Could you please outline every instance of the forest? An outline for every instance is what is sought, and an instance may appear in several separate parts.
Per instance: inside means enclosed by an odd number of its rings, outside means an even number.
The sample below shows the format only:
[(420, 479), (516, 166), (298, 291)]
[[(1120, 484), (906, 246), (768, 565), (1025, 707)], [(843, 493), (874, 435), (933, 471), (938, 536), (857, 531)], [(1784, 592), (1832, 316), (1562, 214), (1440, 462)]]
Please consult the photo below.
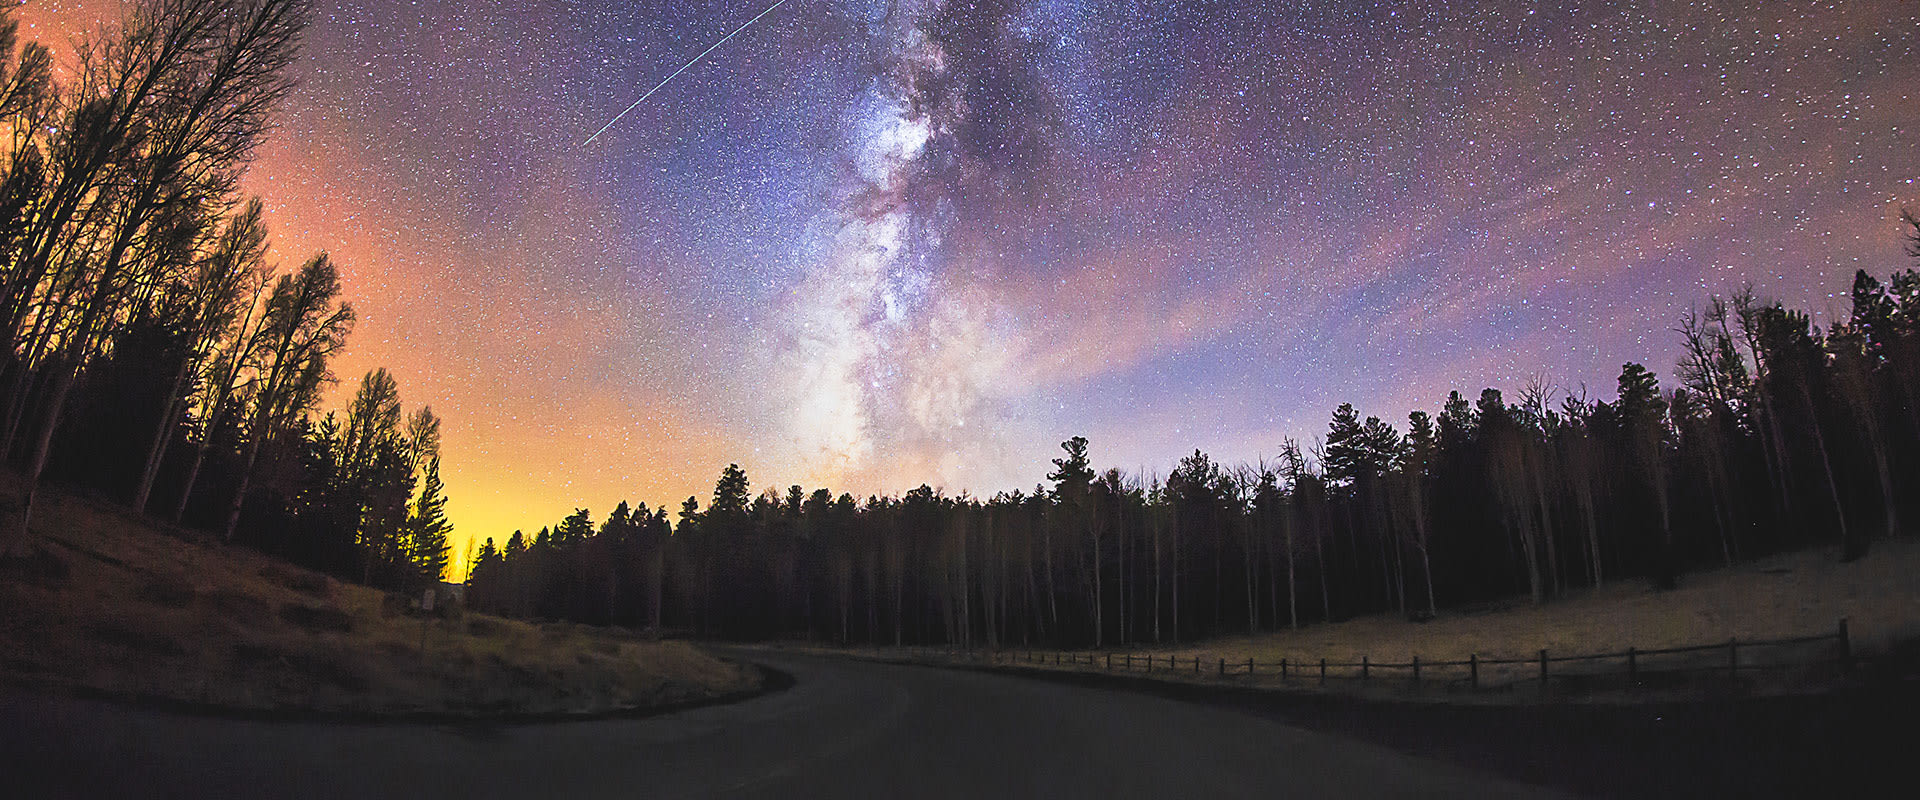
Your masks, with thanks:
[(383, 368), (366, 374), (344, 416), (314, 416), (355, 320), (342, 294), (340, 267), (322, 252), (289, 269), (273, 261), (262, 202), (241, 192), (242, 178), (272, 126), (273, 111), (294, 86), (290, 71), (312, 13), (309, 0), (137, 0), (121, 19), (77, 41), (71, 64), (59, 66), (43, 43), (20, 41), (18, 20), (0, 16), (0, 126), (7, 135), (0, 195), (0, 324), (10, 339), (0, 366), (0, 453), (20, 476), (20, 493), (0, 510), (0, 557), (21, 557), (34, 547), (35, 494), (47, 480), (88, 490), (144, 513), (378, 587), (410, 588), (438, 581), (446, 568), (448, 525), (438, 469), (439, 419), (425, 406), (403, 415), (396, 382)]
[[(1820, 330), (1806, 313), (1743, 290), (1712, 298), (1674, 323), (1683, 353), (1668, 387), (1641, 364), (1624, 364), (1611, 400), (1531, 382), (1511, 397), (1491, 387), (1470, 398), (1454, 391), (1437, 411), (1412, 410), (1402, 427), (1342, 404), (1313, 442), (1283, 441), (1274, 460), (1228, 466), (1196, 450), (1165, 475), (1098, 471), (1087, 439), (1066, 440), (1043, 484), (986, 498), (951, 496), (925, 484), (899, 497), (857, 497), (798, 486), (754, 493), (738, 465), (724, 468), (704, 508), (691, 496), (675, 511), (622, 504), (598, 525), (585, 508), (550, 527), (482, 545), (471, 566), (470, 602), (500, 614), (639, 627), (717, 638), (797, 637), (846, 643), (1098, 647), (1275, 630), (1380, 612), (1427, 620), (1440, 611), (1525, 597), (1535, 604), (1605, 582), (1638, 580), (1657, 590), (1676, 586), (1688, 571), (1798, 548), (1833, 546), (1842, 560), (1862, 557), (1876, 538), (1900, 535), (1920, 496), (1920, 272), (1905, 268), (1884, 284), (1863, 271), (1854, 277), (1850, 317)], [(1908, 256), (1920, 260), (1920, 219), (1902, 215)]]

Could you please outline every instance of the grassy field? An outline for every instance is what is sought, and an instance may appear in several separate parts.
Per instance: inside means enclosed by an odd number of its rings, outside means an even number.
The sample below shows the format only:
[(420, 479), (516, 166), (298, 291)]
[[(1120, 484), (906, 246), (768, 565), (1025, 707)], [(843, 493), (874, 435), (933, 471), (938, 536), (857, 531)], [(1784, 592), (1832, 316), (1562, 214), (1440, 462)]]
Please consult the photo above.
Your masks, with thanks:
[(1472, 613), (1443, 610), (1435, 620), (1416, 624), (1392, 613), (1281, 632), (1223, 638), (1184, 647), (1153, 648), (1154, 653), (1187, 658), (1272, 661), (1356, 661), (1365, 655), (1377, 661), (1452, 660), (1469, 657), (1530, 657), (1543, 648), (1555, 654), (1570, 655), (1719, 643), (1735, 637), (1745, 640), (1773, 639), (1833, 633), (1842, 617), (1848, 619), (1854, 648), (1868, 653), (1883, 650), (1895, 642), (1920, 637), (1920, 540), (1880, 540), (1865, 559), (1843, 564), (1831, 548), (1785, 554), (1721, 569), (1684, 574), (1677, 590), (1653, 592), (1645, 580), (1631, 579), (1568, 595), (1537, 607), (1520, 598)]
[[(155, 525), (105, 504), (42, 489), (36, 512), (35, 557), (8, 565), (0, 577), (0, 679), (33, 687), (172, 701), (239, 710), (290, 710), (345, 713), (544, 714), (596, 713), (685, 703), (749, 690), (759, 685), (759, 671), (718, 659), (685, 642), (653, 641), (619, 631), (568, 625), (538, 625), (457, 611), (425, 616), (384, 592), (346, 583), (240, 548), (209, 543), (191, 532)], [(12, 476), (5, 476), (0, 491), (17, 496)]]
[[(1808, 550), (1685, 575), (1676, 590), (1657, 592), (1637, 578), (1572, 593), (1537, 607), (1520, 598), (1467, 611), (1444, 611), (1435, 619), (1418, 624), (1392, 613), (1294, 630), (1218, 638), (1188, 644), (1105, 649), (1061, 654), (1069, 663), (1053, 664), (1054, 651), (1032, 654), (966, 655), (965, 663), (999, 663), (1027, 669), (1106, 672), (1109, 652), (1116, 670), (1125, 669), (1124, 655), (1132, 653), (1132, 672), (1165, 680), (1213, 682), (1224, 659), (1236, 683), (1373, 694), (1415, 693), (1494, 702), (1532, 697), (1528, 693), (1460, 694), (1471, 672), (1464, 666), (1435, 667), (1432, 662), (1480, 659), (1534, 659), (1542, 648), (1557, 657), (1658, 649), (1831, 635), (1845, 617), (1854, 654), (1868, 658), (1920, 640), (1920, 540), (1878, 541), (1866, 559), (1841, 564), (1833, 548)], [(1739, 658), (1745, 690), (1762, 693), (1817, 691), (1836, 686), (1838, 643), (1827, 641), (1778, 648), (1743, 646)], [(1728, 662), (1725, 649), (1641, 658), (1641, 687), (1619, 697), (1636, 700), (1685, 698), (1716, 686)], [(1611, 676), (1578, 691), (1601, 700), (1624, 679), (1625, 659), (1554, 663), (1558, 691), (1568, 690), (1567, 676)], [(1478, 677), (1481, 688), (1537, 684), (1537, 662), (1480, 666)], [(944, 653), (889, 648), (812, 649), (886, 659), (949, 661)], [(1403, 667), (1375, 668), (1371, 683), (1353, 680), (1358, 671), (1341, 663), (1406, 664), (1416, 655), (1427, 665), (1421, 686), (1409, 687), (1410, 671)], [(1322, 658), (1334, 664), (1327, 685), (1318, 682), (1317, 665)], [(1260, 664), (1255, 680), (1246, 679), (1244, 665), (1250, 657)], [(1277, 664), (1284, 659), (1292, 665), (1291, 680), (1281, 681)]]

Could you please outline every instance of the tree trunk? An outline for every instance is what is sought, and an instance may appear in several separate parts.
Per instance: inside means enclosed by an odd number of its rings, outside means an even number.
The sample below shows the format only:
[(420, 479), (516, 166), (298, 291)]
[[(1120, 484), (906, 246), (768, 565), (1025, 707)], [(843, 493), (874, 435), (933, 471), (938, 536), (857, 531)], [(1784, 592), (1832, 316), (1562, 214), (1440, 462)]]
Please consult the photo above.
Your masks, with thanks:
[(1300, 627), (1297, 604), (1296, 565), (1296, 556), (1294, 532), (1294, 525), (1283, 522), (1285, 534), (1287, 587), (1290, 628), (1296, 630)]
[(1093, 571), (1092, 600), (1094, 645), (1097, 649), (1104, 645), (1104, 637), (1102, 566), (1103, 554), (1099, 526), (1095, 523), (1091, 528), (1093, 547)]
[(664, 570), (665, 542), (656, 542), (650, 561), (651, 593), (650, 616), (651, 626), (657, 635), (662, 629), (663, 620)]
[(1422, 564), (1428, 617), (1437, 616), (1437, 607), (1429, 552), (1430, 543), (1426, 516), (1427, 510), (1424, 497), (1424, 479), (1417, 474), (1411, 481), (1413, 517)]
[(1586, 536), (1592, 585), (1598, 587), (1603, 583), (1603, 571), (1595, 504), (1593, 496), (1591, 462), (1585, 461), (1587, 454), (1583, 452), (1574, 456), (1584, 462), (1573, 483), (1576, 494), (1576, 499), (1580, 506), (1586, 526)]
[(30, 550), (32, 513), (39, 484), (49, 457), (52, 440), (60, 418), (60, 412), (73, 381), (72, 367), (61, 363), (56, 365), (55, 383), (42, 420), (38, 425), (23, 478), (24, 490), (18, 513), (18, 524), (0, 529), (0, 559), (25, 556)]
[[(1331, 622), (1330, 597), (1325, 551), (1326, 529), (1324, 524), (1316, 524), (1314, 534), (1318, 576), (1322, 601), (1323, 617), (1323, 622)], [(1324, 522), (1319, 514), (1313, 514), (1316, 523)]]
[(1165, 581), (1161, 535), (1162, 526), (1158, 514), (1150, 511), (1154, 515), (1152, 519), (1152, 533), (1154, 569), (1153, 608), (1153, 639), (1156, 644), (1162, 642), (1162, 588)]
[(1179, 516), (1177, 512), (1172, 517), (1170, 529), (1171, 543), (1170, 559), (1171, 565), (1171, 585), (1170, 589), (1171, 613), (1170, 630), (1172, 643), (1180, 642), (1180, 574), (1181, 536)]
[(150, 444), (141, 475), (133, 496), (132, 506), (135, 511), (144, 513), (149, 501), (152, 488), (170, 444), (172, 430), (180, 412), (181, 400), (189, 365), (189, 359), (184, 359), (177, 370), (168, 394), (168, 399)]
[(1129, 622), (1128, 606), (1130, 602), (1128, 578), (1128, 541), (1129, 537), (1125, 519), (1120, 513), (1116, 512), (1115, 528), (1116, 534), (1116, 549), (1118, 561), (1118, 568), (1116, 576), (1119, 602), (1117, 607), (1118, 625), (1118, 642), (1124, 645), (1132, 640)]
[(1531, 469), (1533, 487), (1538, 509), (1541, 534), (1544, 543), (1545, 557), (1547, 562), (1548, 596), (1556, 596), (1560, 594), (1560, 569), (1556, 543), (1556, 534), (1552, 521), (1548, 495), (1542, 478), (1543, 468)]
[(1053, 549), (1051, 545), (1051, 525), (1042, 519), (1040, 526), (1042, 531), (1044, 582), (1046, 593), (1048, 631), (1056, 632), (1060, 631), (1057, 603), (1057, 592), (1055, 582), (1055, 570), (1053, 562)]
[(1851, 561), (1864, 553), (1864, 549), (1856, 551), (1856, 544), (1848, 525), (1842, 500), (1839, 493), (1830, 455), (1819, 418), (1818, 410), (1814, 403), (1809, 389), (1802, 383), (1801, 392), (1809, 414), (1810, 427), (1815, 439), (1833, 506), (1842, 543), (1842, 561)]
[(1248, 618), (1247, 622), (1249, 635), (1257, 633), (1259, 617), (1258, 610), (1259, 599), (1255, 584), (1257, 560), (1254, 550), (1254, 531), (1255, 521), (1243, 522), (1243, 528), (1246, 532), (1243, 542), (1244, 581)]

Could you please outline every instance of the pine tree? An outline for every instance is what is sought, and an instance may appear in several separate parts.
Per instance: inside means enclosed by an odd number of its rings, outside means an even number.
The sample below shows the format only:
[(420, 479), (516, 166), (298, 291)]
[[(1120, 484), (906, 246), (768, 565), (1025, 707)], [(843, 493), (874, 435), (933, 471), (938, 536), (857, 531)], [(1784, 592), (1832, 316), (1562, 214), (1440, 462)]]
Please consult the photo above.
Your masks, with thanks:
[(1325, 447), (1326, 452), (1325, 475), (1329, 483), (1336, 485), (1351, 484), (1363, 471), (1366, 460), (1366, 433), (1355, 409), (1351, 404), (1343, 403), (1335, 411), (1330, 425)]
[[(435, 583), (443, 579), (448, 560), (449, 542), (452, 527), (445, 515), (446, 496), (439, 473), (440, 459), (436, 456), (428, 462), (420, 495), (407, 524), (409, 543), (409, 558), (419, 579), (428, 583)], [(483, 556), (492, 546), (490, 538), (486, 550), (481, 551)]]
[(707, 512), (709, 516), (717, 518), (745, 517), (751, 500), (748, 479), (744, 471), (738, 464), (729, 464), (723, 470), (716, 484), (711, 505)]

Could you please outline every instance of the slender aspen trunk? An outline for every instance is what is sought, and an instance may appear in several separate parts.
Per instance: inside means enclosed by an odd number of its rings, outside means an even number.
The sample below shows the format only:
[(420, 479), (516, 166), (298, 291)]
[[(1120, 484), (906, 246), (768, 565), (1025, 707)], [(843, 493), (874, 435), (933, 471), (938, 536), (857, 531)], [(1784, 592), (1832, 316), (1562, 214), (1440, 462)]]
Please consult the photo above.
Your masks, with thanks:
[(1153, 639), (1156, 644), (1162, 642), (1162, 588), (1165, 581), (1164, 574), (1163, 549), (1161, 533), (1162, 527), (1159, 516), (1155, 512), (1152, 523), (1152, 532), (1154, 571), (1155, 576), (1153, 594)]
[(182, 404), (182, 395), (190, 361), (184, 358), (173, 379), (168, 395), (168, 400), (153, 435), (143, 467), (142, 473), (133, 496), (132, 506), (135, 511), (144, 513), (161, 465), (171, 442), (171, 433), (179, 415)]
[(1300, 627), (1298, 611), (1296, 573), (1295, 526), (1283, 520), (1284, 531), (1289, 620), (1290, 628), (1296, 630)]

